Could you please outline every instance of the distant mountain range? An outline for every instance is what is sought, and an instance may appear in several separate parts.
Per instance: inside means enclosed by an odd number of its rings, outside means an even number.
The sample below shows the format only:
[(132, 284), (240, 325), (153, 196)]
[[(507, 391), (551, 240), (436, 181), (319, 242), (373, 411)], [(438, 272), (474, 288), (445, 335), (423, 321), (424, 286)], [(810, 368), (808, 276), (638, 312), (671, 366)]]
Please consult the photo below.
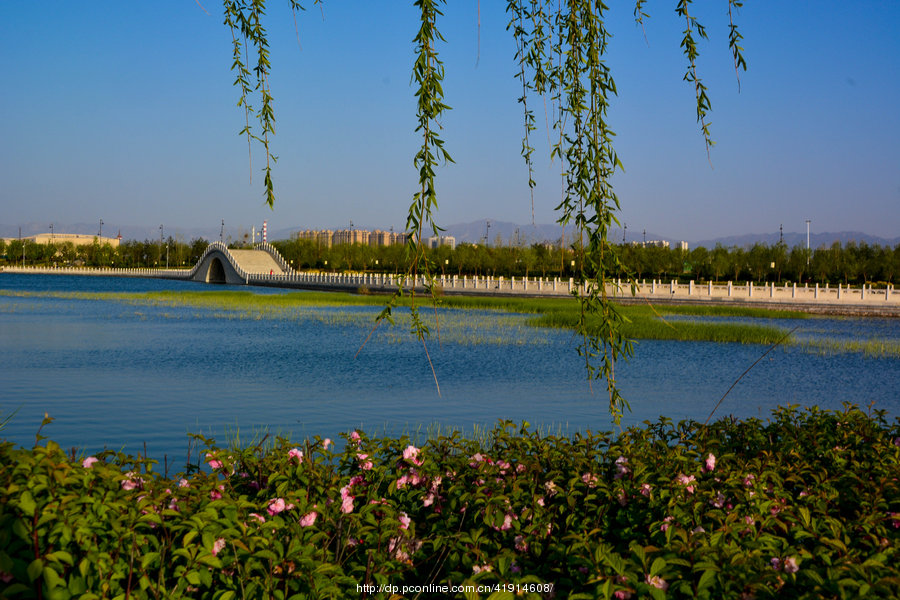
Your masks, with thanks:
[[(490, 245), (511, 244), (527, 245), (546, 242), (558, 243), (564, 232), (568, 241), (572, 239), (573, 226), (569, 225), (564, 229), (558, 224), (525, 225), (491, 219), (484, 219), (476, 221), (446, 226), (444, 234), (454, 236), (459, 244), (463, 242), (482, 244), (487, 240)], [(891, 247), (900, 244), (900, 237), (886, 238), (859, 232), (843, 232), (810, 233), (810, 247), (831, 246), (836, 240), (842, 244), (852, 241)], [(691, 248), (700, 246), (712, 248), (719, 244), (728, 247), (750, 247), (756, 243), (763, 243), (770, 246), (777, 244), (781, 235), (777, 232), (772, 233), (749, 234), (688, 241)], [(158, 227), (131, 226), (105, 223), (103, 227), (103, 236), (114, 237), (120, 233), (127, 240), (153, 240), (159, 238), (160, 232)], [(615, 229), (610, 232), (610, 240), (617, 241), (636, 242), (658, 240), (668, 240), (673, 246), (681, 240), (660, 233)], [(163, 228), (164, 237), (174, 236), (188, 242), (194, 238), (219, 239), (221, 228), (182, 228), (173, 226)], [(99, 223), (55, 224), (54, 230), (58, 233), (68, 233), (94, 235), (99, 232)], [(21, 224), (21, 235), (26, 237), (41, 233), (50, 233), (46, 223), (34, 223)], [(789, 247), (806, 245), (806, 232), (785, 232), (783, 236), (784, 243)], [(282, 228), (268, 231), (269, 240), (288, 239), (292, 233), (308, 228), (299, 226), (292, 228)], [(236, 229), (226, 227), (225, 237), (236, 240), (250, 234), (250, 229), (244, 226)], [(0, 237), (14, 238), (19, 236), (19, 226), (0, 225)]]

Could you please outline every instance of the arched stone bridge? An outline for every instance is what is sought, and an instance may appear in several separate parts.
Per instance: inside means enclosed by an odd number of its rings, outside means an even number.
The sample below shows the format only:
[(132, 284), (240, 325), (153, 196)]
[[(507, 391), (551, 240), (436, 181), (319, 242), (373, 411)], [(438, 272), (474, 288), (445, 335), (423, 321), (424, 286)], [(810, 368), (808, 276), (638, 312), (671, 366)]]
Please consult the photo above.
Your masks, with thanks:
[(192, 280), (209, 283), (236, 284), (247, 284), (252, 276), (263, 275), (280, 275), (292, 271), (277, 251), (271, 244), (265, 243), (257, 245), (257, 249), (250, 250), (242, 249), (229, 249), (223, 242), (212, 242), (187, 277)]

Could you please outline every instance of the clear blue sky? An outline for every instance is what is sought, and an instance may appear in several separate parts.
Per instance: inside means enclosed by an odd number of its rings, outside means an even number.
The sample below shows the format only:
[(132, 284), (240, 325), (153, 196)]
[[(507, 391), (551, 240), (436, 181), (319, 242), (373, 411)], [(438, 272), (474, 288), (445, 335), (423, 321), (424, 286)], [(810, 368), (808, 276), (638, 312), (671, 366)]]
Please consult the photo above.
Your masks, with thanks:
[[(231, 66), (231, 39), (216, 1), (132, 2), (93, 0), (81, 3), (50, 1), (0, 2), (0, 60), (4, 76), (0, 102), (0, 224), (104, 222), (112, 224), (181, 227), (254, 226), (267, 219), (271, 230), (286, 227), (402, 227), (417, 178), (412, 162), (417, 143), (411, 70), (417, 17), (411, 1), (333, 1), (298, 15), (299, 39), (286, 1), (272, 0), (267, 22), (271, 37), (277, 124), (274, 212), (264, 206), (260, 155), (255, 153), (251, 172)], [(748, 1), (739, 15), (749, 72), (742, 73), (740, 94), (727, 46), (726, 1), (695, 2), (695, 10), (710, 32), (698, 67), (712, 94), (712, 168), (695, 121), (693, 90), (682, 80), (685, 62), (679, 47), (683, 23), (674, 16), (674, 0), (651, 3), (645, 38), (632, 16), (633, 2), (614, 2), (609, 25), (615, 34), (608, 58), (620, 91), (610, 116), (626, 171), (614, 179), (629, 232), (644, 229), (673, 238), (693, 240), (734, 234), (805, 230), (805, 219), (811, 219), (813, 231), (857, 230), (890, 238), (900, 234), (900, 1)], [(520, 147), (523, 119), (504, 2), (480, 0), (480, 51), (477, 0), (452, 1), (443, 20), (446, 102), (454, 108), (444, 120), (444, 139), (456, 162), (438, 172), (439, 223), (450, 224), (487, 218), (530, 224), (531, 205)], [(539, 164), (535, 212), (537, 223), (552, 223), (560, 191), (559, 166), (550, 163), (546, 130), (535, 133)], [(541, 99), (532, 98), (539, 124), (545, 119)]]

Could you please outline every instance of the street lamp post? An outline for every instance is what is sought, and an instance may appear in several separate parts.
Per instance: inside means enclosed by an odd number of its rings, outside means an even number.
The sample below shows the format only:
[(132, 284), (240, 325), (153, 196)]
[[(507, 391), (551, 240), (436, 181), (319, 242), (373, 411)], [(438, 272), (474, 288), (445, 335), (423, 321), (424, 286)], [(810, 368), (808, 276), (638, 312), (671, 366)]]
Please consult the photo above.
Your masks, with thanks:
[(807, 230), (807, 268), (809, 267), (810, 261), (810, 225), (811, 221), (808, 219), (806, 220)]

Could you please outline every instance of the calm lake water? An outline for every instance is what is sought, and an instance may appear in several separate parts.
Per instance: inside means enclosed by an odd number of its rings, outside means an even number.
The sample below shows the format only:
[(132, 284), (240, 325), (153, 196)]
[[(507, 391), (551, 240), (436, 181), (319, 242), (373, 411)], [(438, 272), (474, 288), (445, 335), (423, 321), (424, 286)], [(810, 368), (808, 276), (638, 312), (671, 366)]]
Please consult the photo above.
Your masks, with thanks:
[[(262, 317), (187, 307), (148, 306), (109, 301), (10, 296), (2, 291), (131, 291), (224, 289), (193, 283), (144, 279), (0, 274), (0, 417), (17, 411), (0, 436), (21, 445), (31, 445), (45, 412), (56, 420), (40, 432), (62, 445), (92, 453), (104, 448), (137, 452), (146, 444), (149, 456), (184, 462), (190, 432), (214, 436), (222, 445), (237, 432), (245, 442), (262, 432), (299, 439), (315, 436), (338, 438), (340, 433), (362, 427), (371, 434), (424, 432), (434, 423), (471, 432), (474, 425), (491, 427), (502, 418), (566, 432), (612, 429), (602, 381), (591, 394), (571, 333), (526, 327), (521, 316), (504, 317), (496, 327), (485, 313), (444, 311), (442, 345), (429, 341), (429, 350), (440, 385), (439, 397), (422, 346), (399, 328), (380, 328), (355, 359), (378, 307), (314, 308)], [(900, 416), (900, 359), (779, 347), (767, 356), (734, 387), (716, 414), (766, 418), (774, 407), (789, 403), (837, 409), (846, 401), (886, 410), (892, 418)], [(766, 350), (761, 346), (734, 344), (641, 341), (631, 362), (618, 366), (619, 382), (633, 409), (624, 422), (632, 424), (660, 417), (704, 420), (733, 382)], [(900, 343), (900, 320), (818, 319), (771, 322), (787, 329), (799, 324), (798, 336), (864, 340), (875, 337)], [(296, 292), (240, 287), (262, 294)]]

